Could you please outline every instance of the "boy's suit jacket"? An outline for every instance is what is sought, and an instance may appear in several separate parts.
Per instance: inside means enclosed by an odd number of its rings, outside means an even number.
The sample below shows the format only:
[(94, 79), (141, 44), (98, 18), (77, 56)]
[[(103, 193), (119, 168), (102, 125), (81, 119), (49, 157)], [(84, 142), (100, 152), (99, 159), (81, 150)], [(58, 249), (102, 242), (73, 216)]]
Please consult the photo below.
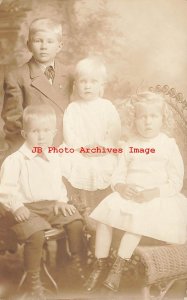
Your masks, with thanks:
[(10, 71), (5, 74), (4, 85), (4, 102), (2, 112), (2, 117), (5, 123), (4, 128), (6, 142), (8, 143), (10, 150), (9, 152), (15, 151), (23, 142), (21, 135), (23, 109), (30, 104), (38, 104), (43, 103), (50, 104), (55, 109), (57, 116), (57, 126), (58, 130), (57, 135), (55, 138), (55, 145), (59, 145), (62, 141), (62, 123), (63, 113), (68, 104), (69, 104), (72, 87), (72, 77), (65, 67), (59, 62), (55, 60), (55, 77), (52, 86), (36, 62), (35, 62), (33, 58), (30, 61), (22, 66)]

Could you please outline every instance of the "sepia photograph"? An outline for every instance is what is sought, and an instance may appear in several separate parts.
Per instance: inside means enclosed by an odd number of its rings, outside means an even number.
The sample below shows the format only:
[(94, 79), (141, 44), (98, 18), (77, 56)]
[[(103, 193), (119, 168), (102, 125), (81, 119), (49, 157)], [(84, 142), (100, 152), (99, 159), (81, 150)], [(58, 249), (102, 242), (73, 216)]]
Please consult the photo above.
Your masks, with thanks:
[(0, 0), (0, 300), (187, 300), (187, 83), (187, 0)]

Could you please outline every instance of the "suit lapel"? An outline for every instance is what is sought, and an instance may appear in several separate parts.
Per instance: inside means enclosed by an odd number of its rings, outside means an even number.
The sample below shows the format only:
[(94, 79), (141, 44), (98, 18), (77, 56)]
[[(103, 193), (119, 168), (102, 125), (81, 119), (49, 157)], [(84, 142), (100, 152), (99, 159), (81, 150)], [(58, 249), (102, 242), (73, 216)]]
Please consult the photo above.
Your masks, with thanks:
[(31, 85), (37, 89), (59, 107), (62, 112), (63, 112), (65, 108), (63, 106), (62, 108), (63, 101), (62, 97), (63, 97), (61, 92), (62, 76), (66, 76), (62, 71), (58, 62), (55, 62), (55, 76), (54, 81), (52, 86), (40, 68), (34, 60), (35, 59), (31, 59), (29, 63), (31, 81)]

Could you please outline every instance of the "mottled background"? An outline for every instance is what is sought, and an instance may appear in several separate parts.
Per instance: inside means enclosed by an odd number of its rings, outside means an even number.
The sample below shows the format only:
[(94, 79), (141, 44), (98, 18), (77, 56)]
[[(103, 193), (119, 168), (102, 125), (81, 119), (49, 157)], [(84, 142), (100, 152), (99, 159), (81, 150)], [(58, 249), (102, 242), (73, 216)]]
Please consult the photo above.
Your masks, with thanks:
[(144, 89), (151, 85), (159, 83), (164, 84), (166, 83), (187, 95), (186, 77), (187, 73), (187, 0), (181, 0), (65, 0), (3, 0), (0, 7), (0, 64), (3, 66), (7, 64), (23, 64), (30, 56), (26, 46), (28, 27), (32, 20), (39, 17), (52, 17), (58, 20), (63, 24), (64, 30), (64, 47), (59, 56), (62, 61), (67, 64), (71, 64), (88, 54), (96, 53), (104, 57), (109, 69), (110, 79), (113, 83), (107, 93), (111, 98), (122, 98), (133, 91)]
[[(187, 0), (67, 0), (0, 0), (0, 89), (1, 105), (3, 98), (3, 92), (2, 85), (3, 71), (7, 65), (20, 65), (27, 61), (31, 55), (28, 50), (26, 44), (29, 24), (36, 18), (43, 17), (47, 17), (54, 18), (63, 24), (64, 44), (63, 49), (58, 58), (65, 64), (72, 65), (78, 60), (88, 55), (96, 54), (101, 56), (104, 60), (108, 68), (109, 78), (109, 83), (105, 93), (105, 96), (113, 100), (126, 98), (130, 94), (146, 89), (157, 84), (167, 84), (183, 94), (186, 99), (187, 92), (187, 83), (186, 85), (187, 71)], [(0, 128), (2, 128), (2, 121), (0, 118)]]

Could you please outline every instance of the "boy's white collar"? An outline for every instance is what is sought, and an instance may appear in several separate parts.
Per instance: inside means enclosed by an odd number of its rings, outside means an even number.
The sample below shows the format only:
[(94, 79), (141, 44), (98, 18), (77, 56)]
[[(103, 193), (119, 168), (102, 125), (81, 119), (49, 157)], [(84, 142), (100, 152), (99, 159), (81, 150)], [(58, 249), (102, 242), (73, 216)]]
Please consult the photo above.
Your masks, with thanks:
[[(37, 156), (38, 156), (39, 153), (35, 152), (34, 154), (32, 151), (28, 146), (26, 142), (19, 148), (19, 150), (18, 151), (25, 155), (28, 159), (31, 159)], [(48, 148), (46, 148), (44, 152), (43, 150), (43, 153), (47, 159), (48, 160), (52, 159), (53, 154), (52, 156), (48, 151)]]

